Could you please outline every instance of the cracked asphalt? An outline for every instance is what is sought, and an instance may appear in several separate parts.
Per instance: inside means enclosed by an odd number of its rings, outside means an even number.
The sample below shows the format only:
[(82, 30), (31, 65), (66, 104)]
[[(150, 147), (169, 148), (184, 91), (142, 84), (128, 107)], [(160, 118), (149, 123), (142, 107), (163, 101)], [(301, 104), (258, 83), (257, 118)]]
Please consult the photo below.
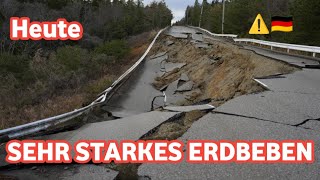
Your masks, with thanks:
[(158, 165), (154, 164), (144, 164), (140, 166), (138, 173), (141, 176), (146, 176), (152, 179), (319, 179), (320, 157), (320, 141), (319, 137), (320, 125), (320, 96), (316, 90), (320, 90), (320, 71), (306, 69), (289, 75), (285, 75), (285, 78), (270, 78), (262, 80), (271, 90), (261, 93), (242, 96), (229, 101), (193, 124), (192, 127), (179, 139), (185, 142), (189, 140), (209, 139), (214, 140), (263, 140), (267, 139), (272, 140), (313, 140), (315, 143), (315, 163), (311, 164), (209, 164), (188, 164), (185, 161), (177, 165), (165, 164)]
[[(280, 78), (272, 77), (258, 80), (266, 85), (271, 90), (260, 93), (241, 96), (231, 100), (216, 109), (194, 123), (190, 129), (179, 139), (183, 141), (204, 139), (213, 140), (228, 140), (232, 141), (239, 140), (313, 140), (315, 143), (315, 163), (311, 164), (238, 164), (234, 163), (230, 164), (189, 164), (185, 162), (176, 165), (168, 164), (142, 164), (138, 170), (138, 175), (148, 177), (153, 180), (156, 179), (319, 179), (320, 175), (319, 171), (320, 167), (320, 140), (319, 136), (320, 126), (320, 70), (312, 69), (303, 69), (292, 74), (286, 75)], [(318, 62), (308, 59), (286, 55), (257, 48), (251, 47), (247, 49), (254, 49), (257, 53), (295, 65), (302, 67), (306, 64), (319, 64)]]
[(258, 47), (256, 47), (244, 45), (243, 47), (248, 50), (254, 51), (254, 52), (263, 56), (264, 56), (282, 61), (286, 62), (293, 65), (304, 68), (307, 65), (319, 65), (319, 61), (309, 58), (302, 57), (290, 55), (285, 53), (281, 53)]
[[(235, 163), (227, 164), (189, 164), (184, 161), (178, 164), (142, 164), (138, 169), (137, 175), (141, 178), (152, 179), (179, 179), (183, 180), (190, 179), (320, 179), (320, 140), (319, 136), (320, 126), (320, 70), (305, 68), (292, 74), (258, 79), (270, 89), (261, 93), (240, 96), (227, 102), (198, 120), (191, 127), (179, 140), (186, 142), (190, 140), (228, 140), (232, 141), (241, 140), (313, 140), (315, 144), (315, 163), (311, 164), (239, 164)], [(121, 119), (89, 124), (75, 131), (61, 133), (38, 138), (47, 139), (65, 139), (74, 142), (79, 139), (100, 139), (109, 140), (138, 139), (152, 129), (180, 113), (176, 112), (146, 112), (150, 111), (152, 99), (156, 96), (162, 96), (161, 92), (153, 88), (151, 84), (158, 75), (162, 73), (162, 61), (167, 59), (166, 53), (162, 52), (153, 56), (141, 66), (135, 72), (119, 90), (109, 102), (112, 106), (102, 107)], [(116, 179), (118, 172), (105, 167), (93, 165), (70, 165), (68, 168), (51, 166), (26, 167), (16, 170), (8, 171), (1, 169), (0, 173), (18, 176), (22, 179), (55, 179), (60, 178), (71, 179)], [(259, 49), (259, 53), (294, 65), (317, 64), (317, 62), (309, 59), (299, 58)], [(201, 41), (206, 35), (200, 36), (194, 29), (185, 27), (171, 27), (167, 34), (177, 38), (188, 38), (188, 34), (193, 34), (193, 38)], [(194, 108), (194, 107), (168, 107), (168, 109), (177, 108), (188, 111)], [(175, 89), (167, 88), (167, 92), (176, 90), (176, 84)], [(2, 158), (4, 153), (0, 152), (0, 157)], [(158, 104), (164, 103), (161, 99)], [(189, 79), (187, 76), (181, 79)], [(206, 109), (211, 107), (200, 107)]]
[[(177, 164), (144, 164), (140, 166), (138, 173), (141, 176), (145, 176), (149, 177), (153, 180), (160, 179), (211, 179), (319, 179), (319, 173), (318, 173), (320, 165), (318, 161), (313, 164), (239, 164), (235, 163), (227, 164), (192, 164), (184, 162)], [(320, 148), (316, 146), (319, 144), (319, 134), (318, 132), (296, 127), (258, 120), (253, 118), (248, 118), (231, 115), (210, 113), (205, 116), (193, 124), (191, 128), (179, 139), (183, 141), (203, 139), (222, 140), (262, 140), (266, 139), (279, 140), (295, 139), (308, 140), (310, 139), (315, 140), (315, 154), (317, 154), (316, 159), (319, 159)]]

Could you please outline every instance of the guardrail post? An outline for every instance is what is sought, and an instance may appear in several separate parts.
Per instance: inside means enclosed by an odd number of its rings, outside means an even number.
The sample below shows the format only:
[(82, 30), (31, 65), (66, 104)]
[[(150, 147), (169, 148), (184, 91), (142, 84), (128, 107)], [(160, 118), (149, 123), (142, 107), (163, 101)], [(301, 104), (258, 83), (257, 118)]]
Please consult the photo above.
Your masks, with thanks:
[(319, 58), (320, 50), (320, 46), (311, 46), (295, 44), (278, 43), (278, 42), (265, 41), (254, 39), (248, 39), (242, 38), (244, 39), (238, 38), (240, 39), (235, 39), (236, 42), (240, 42), (244, 44), (244, 43), (249, 45), (266, 48), (268, 49), (269, 48), (273, 51), (277, 50), (278, 49), (289, 54), (295, 51), (308, 53), (309, 58), (310, 57)]

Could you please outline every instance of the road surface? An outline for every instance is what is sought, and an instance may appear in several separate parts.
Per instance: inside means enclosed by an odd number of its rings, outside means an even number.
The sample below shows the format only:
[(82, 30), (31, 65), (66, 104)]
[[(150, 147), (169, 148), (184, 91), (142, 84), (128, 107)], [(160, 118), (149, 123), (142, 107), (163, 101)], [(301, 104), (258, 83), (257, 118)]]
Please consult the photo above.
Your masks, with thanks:
[[(311, 140), (315, 141), (315, 156), (316, 162), (312, 164), (223, 164), (191, 164), (184, 162), (176, 165), (170, 164), (145, 164), (141, 165), (138, 171), (139, 176), (144, 176), (154, 179), (319, 179), (320, 157), (320, 141), (319, 137), (320, 127), (320, 70), (303, 69), (303, 70), (280, 78), (258, 79), (270, 88), (270, 91), (257, 94), (245, 95), (229, 101), (199, 120), (179, 139), (185, 142), (193, 139), (226, 140), (235, 141), (240, 139), (245, 140)], [(257, 53), (296, 65), (303, 66), (306, 64), (318, 64), (318, 62), (305, 58), (291, 56), (251, 47), (246, 49), (256, 50)]]
[[(270, 179), (320, 179), (320, 146), (320, 140), (319, 136), (320, 126), (320, 71), (305, 68), (292, 74), (257, 79), (266, 86), (270, 91), (240, 96), (230, 100), (213, 110), (193, 124), (189, 130), (179, 139), (185, 142), (193, 139), (200, 140), (204, 139), (211, 140), (262, 140), (266, 139), (277, 140), (313, 140), (315, 144), (315, 163), (309, 164), (189, 164), (184, 161), (179, 164), (142, 164), (138, 169), (137, 175), (142, 178), (159, 179)], [(117, 120), (88, 124), (75, 131), (61, 133), (37, 138), (42, 139), (63, 139), (68, 140), (72, 143), (80, 139), (89, 139), (118, 140), (129, 139), (136, 140), (154, 128), (181, 114), (178, 112), (171, 112), (157, 111), (151, 112), (151, 103), (154, 97), (164, 95), (161, 91), (155, 89), (152, 84), (155, 78), (168, 71), (178, 70), (181, 65), (167, 63), (166, 51), (159, 54), (149, 55), (148, 60), (141, 66), (135, 72), (117, 92), (103, 109), (121, 118)], [(35, 165), (9, 166), (2, 161), (0, 174), (20, 177), (22, 179), (58, 179), (113, 179), (118, 176), (118, 172), (107, 167), (96, 165)], [(210, 48), (209, 44), (205, 43), (203, 39), (209, 36), (187, 27), (172, 27), (165, 34), (178, 39), (188, 39), (199, 48)], [(304, 58), (290, 56), (251, 47), (246, 47), (247, 49), (254, 50), (259, 54), (300, 66), (307, 64), (315, 64), (319, 62)], [(172, 104), (185, 96), (177, 96), (175, 92), (179, 89), (178, 85), (183, 81), (186, 85), (182, 87), (188, 89), (192, 83), (184, 74), (179, 79), (170, 84), (164, 90)], [(196, 107), (171, 107), (167, 110), (180, 111), (190, 111)], [(0, 157), (4, 159), (5, 152), (1, 146)], [(166, 103), (161, 97), (156, 104)], [(165, 42), (169, 46), (175, 42)], [(205, 109), (209, 106), (198, 106)]]

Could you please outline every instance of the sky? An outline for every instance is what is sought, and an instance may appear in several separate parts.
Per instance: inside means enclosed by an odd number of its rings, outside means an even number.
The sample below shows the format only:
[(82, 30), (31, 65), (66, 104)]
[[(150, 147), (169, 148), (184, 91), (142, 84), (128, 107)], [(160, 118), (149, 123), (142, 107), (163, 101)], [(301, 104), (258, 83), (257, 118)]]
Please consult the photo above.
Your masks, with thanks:
[[(195, 1), (196, 0), (165, 0), (166, 3), (169, 8), (172, 11), (174, 18), (172, 21), (173, 22), (175, 22), (183, 18), (184, 16), (185, 11), (188, 5), (193, 5)], [(146, 5), (155, 0), (143, 0), (144, 4)], [(202, 3), (202, 0), (199, 0), (199, 3)], [(158, 1), (160, 0), (156, 0)], [(210, 2), (209, 0), (208, 2)]]

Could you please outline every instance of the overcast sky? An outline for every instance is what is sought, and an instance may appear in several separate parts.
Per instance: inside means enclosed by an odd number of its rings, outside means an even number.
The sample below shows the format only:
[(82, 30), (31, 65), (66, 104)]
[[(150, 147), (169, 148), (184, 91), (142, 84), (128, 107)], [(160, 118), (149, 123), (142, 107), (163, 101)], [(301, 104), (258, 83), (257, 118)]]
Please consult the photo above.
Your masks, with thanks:
[[(195, 1), (196, 0), (165, 0), (166, 3), (171, 10), (174, 16), (173, 22), (175, 22), (183, 18), (184, 16), (185, 11), (187, 6), (189, 5), (193, 5)], [(145, 0), (143, 1), (145, 5), (149, 4), (151, 2), (155, 0)], [(199, 3), (202, 3), (202, 0), (199, 0)], [(211, 0), (210, 0), (207, 2), (211, 2)], [(158, 1), (160, 0), (156, 0)]]

